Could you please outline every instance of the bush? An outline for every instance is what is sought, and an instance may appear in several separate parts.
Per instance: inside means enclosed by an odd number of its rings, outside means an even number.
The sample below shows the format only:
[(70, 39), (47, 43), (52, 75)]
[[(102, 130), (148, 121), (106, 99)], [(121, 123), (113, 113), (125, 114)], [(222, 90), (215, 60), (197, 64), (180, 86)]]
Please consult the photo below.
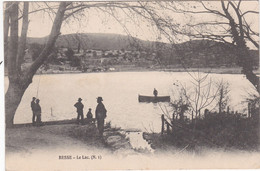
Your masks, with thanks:
[(174, 121), (173, 124), (174, 128), (171, 134), (166, 136), (168, 141), (174, 146), (183, 147), (189, 144), (189, 147), (194, 148), (201, 146), (215, 147), (220, 148), (232, 148), (248, 150), (253, 150), (258, 148), (259, 142), (259, 120), (254, 118), (245, 118), (238, 114), (228, 114), (222, 113), (220, 114), (216, 113), (214, 114), (209, 114), (206, 118), (196, 120), (196, 122), (188, 123), (183, 122), (175, 123), (179, 121)]

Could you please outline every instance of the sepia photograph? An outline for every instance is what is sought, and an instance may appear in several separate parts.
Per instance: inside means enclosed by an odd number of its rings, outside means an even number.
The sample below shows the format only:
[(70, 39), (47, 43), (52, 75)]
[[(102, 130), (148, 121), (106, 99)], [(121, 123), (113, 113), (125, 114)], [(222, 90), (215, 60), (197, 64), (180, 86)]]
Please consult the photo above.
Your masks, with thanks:
[(93, 1), (2, 1), (3, 32), (2, 45), (3, 57), (0, 65), (3, 78), (3, 112), (5, 163), (5, 171), (26, 171), (133, 170), (226, 169), (260, 169), (260, 100), (259, 25), (259, 2), (254, 0), (182, 1)]

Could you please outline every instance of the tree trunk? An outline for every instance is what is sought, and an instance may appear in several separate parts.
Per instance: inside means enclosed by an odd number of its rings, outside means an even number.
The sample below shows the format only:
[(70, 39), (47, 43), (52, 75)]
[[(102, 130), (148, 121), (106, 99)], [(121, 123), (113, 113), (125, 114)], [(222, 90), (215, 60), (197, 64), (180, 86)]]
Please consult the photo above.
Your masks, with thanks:
[(235, 43), (236, 43), (238, 60), (238, 65), (242, 67), (242, 73), (246, 75), (246, 77), (254, 86), (258, 92), (259, 94), (260, 92), (259, 81), (259, 77), (255, 76), (257, 75), (253, 73), (253, 63), (247, 46), (246, 43), (244, 35), (243, 26), (242, 17), (240, 13), (239, 8), (236, 8), (234, 4), (231, 2), (229, 2), (230, 4), (233, 8), (236, 13), (237, 17), (237, 19), (239, 23), (237, 24), (234, 19), (231, 15), (228, 10), (228, 5), (226, 8), (223, 0), (221, 0), (222, 8), (225, 13), (226, 17), (228, 18), (230, 27), (231, 27), (230, 31), (232, 35), (232, 37)]
[(6, 66), (7, 62), (8, 48), (8, 43), (9, 27), (10, 26), (9, 19), (10, 19), (9, 14), (10, 16), (9, 11), (10, 3), (12, 2), (6, 2), (6, 8), (4, 14), (4, 62), (6, 67), (7, 65)]
[(12, 127), (15, 113), (21, 100), (23, 95), (25, 91), (25, 89), (19, 86), (20, 84), (16, 82), (9, 82), (9, 86), (7, 91), (5, 95), (5, 110), (6, 122), (6, 126), (7, 128)]
[(8, 43), (8, 58), (7, 56), (8, 64), (7, 62), (8, 71), (9, 85), (8, 90), (5, 96), (5, 103), (6, 127), (9, 127), (13, 125), (13, 121), (15, 113), (16, 110), (19, 104), (24, 91), (21, 90), (19, 86), (20, 86), (20, 81), (17, 73), (16, 64), (16, 60), (18, 44), (18, 2), (14, 2), (9, 6), (8, 11), (10, 18), (10, 40)]
[(29, 23), (28, 18), (29, 6), (29, 2), (24, 2), (23, 15), (23, 22), (22, 27), (21, 34), (18, 47), (18, 52), (16, 62), (17, 60), (17, 69), (20, 73), (21, 69), (21, 64), (23, 63), (24, 59), (25, 51), (26, 47), (26, 43), (27, 33)]
[(19, 3), (15, 2), (9, 7), (10, 21), (10, 40), (8, 43), (8, 59), (7, 57), (8, 62), (7, 64), (8, 70), (8, 74), (9, 80), (15, 80), (18, 78), (16, 66), (16, 60), (18, 45), (18, 4)]
[[(13, 2), (10, 8), (10, 19), (11, 23), (10, 36), (10, 41), (8, 44), (8, 70), (9, 86), (7, 91), (5, 95), (5, 106), (6, 126), (7, 128), (12, 127), (14, 119), (15, 113), (20, 103), (24, 93), (27, 88), (32, 81), (34, 75), (37, 70), (43, 63), (49, 55), (51, 50), (54, 45), (57, 38), (60, 33), (60, 30), (67, 5), (67, 2), (61, 2), (54, 21), (52, 28), (52, 30), (47, 43), (44, 49), (40, 55), (37, 59), (32, 65), (29, 69), (22, 72), (18, 72), (20, 67), (17, 63), (18, 50), (18, 2)], [(27, 28), (22, 28), (25, 30), (24, 33), (27, 32)], [(26, 39), (26, 34), (22, 36)], [(28, 8), (28, 4), (27, 4), (25, 8)], [(25, 24), (28, 24), (27, 21), (25, 21)], [(22, 49), (25, 47), (19, 47)], [(29, 9), (24, 9), (27, 10)]]
[(260, 92), (260, 80), (258, 76), (254, 73), (252, 72), (254, 71), (246, 71), (243, 69), (242, 73), (244, 73), (245, 74), (247, 79), (253, 84), (258, 92), (259, 94)]
[(223, 85), (220, 86), (222, 86), (220, 90), (219, 104), (219, 114), (223, 113), (222, 112), (222, 108), (223, 98)]
[(24, 72), (26, 73), (23, 75), (29, 79), (31, 79), (32, 78), (38, 69), (48, 57), (50, 55), (51, 51), (55, 44), (56, 40), (60, 34), (60, 30), (63, 20), (65, 11), (68, 4), (68, 2), (61, 2), (52, 26), (51, 32), (48, 39), (47, 43), (45, 46), (45, 47), (39, 56), (34, 62), (28, 70)]

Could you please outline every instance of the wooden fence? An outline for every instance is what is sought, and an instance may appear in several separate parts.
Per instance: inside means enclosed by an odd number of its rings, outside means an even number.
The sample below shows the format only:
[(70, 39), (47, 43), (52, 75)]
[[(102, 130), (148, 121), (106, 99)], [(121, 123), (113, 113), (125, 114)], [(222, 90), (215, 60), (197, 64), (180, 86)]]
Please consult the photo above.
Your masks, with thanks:
[(164, 114), (162, 114), (161, 118), (162, 122), (162, 126), (161, 133), (163, 135), (165, 131), (165, 124), (166, 126), (166, 133), (169, 134), (172, 132), (173, 126), (173, 125), (166, 120), (164, 116)]
[[(243, 114), (236, 112), (232, 111), (231, 112), (229, 107), (227, 107), (226, 111), (223, 111), (224, 114), (235, 114), (235, 115), (239, 114), (244, 117), (251, 118), (259, 119), (259, 107), (256, 107), (248, 103), (248, 114)], [(174, 125), (175, 127), (179, 127), (179, 126), (178, 122), (170, 122), (165, 119), (165, 115), (163, 113), (161, 116), (162, 125), (161, 130), (161, 135), (163, 135), (165, 133), (169, 134), (173, 132)], [(202, 119), (202, 116), (205, 117), (207, 117), (207, 115), (216, 114), (217, 114), (216, 112), (212, 113), (207, 110), (205, 110), (203, 115), (201, 116), (201, 111), (198, 111), (198, 116), (196, 115), (195, 117), (193, 111), (192, 112), (191, 121), (192, 123), (198, 119)], [(174, 114), (173, 117), (174, 119)]]

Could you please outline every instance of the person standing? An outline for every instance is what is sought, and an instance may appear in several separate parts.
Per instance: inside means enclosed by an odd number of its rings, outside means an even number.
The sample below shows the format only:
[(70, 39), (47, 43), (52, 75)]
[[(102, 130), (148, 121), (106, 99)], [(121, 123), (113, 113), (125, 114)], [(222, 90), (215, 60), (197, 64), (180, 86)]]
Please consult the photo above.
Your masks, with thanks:
[(153, 93), (156, 98), (158, 94), (158, 92), (154, 87), (154, 89)]
[(37, 125), (40, 125), (42, 121), (41, 120), (41, 107), (39, 103), (41, 101), (38, 99), (36, 99), (35, 108), (36, 122)]
[(102, 137), (103, 134), (104, 128), (104, 121), (107, 115), (106, 116), (107, 111), (103, 103), (101, 102), (103, 101), (102, 97), (98, 97), (97, 100), (98, 105), (97, 105), (95, 113), (95, 116), (97, 121), (97, 125), (99, 132), (99, 133)]
[(77, 117), (77, 123), (79, 123), (80, 122), (79, 119), (81, 118), (81, 123), (83, 124), (84, 119), (83, 112), (84, 105), (81, 103), (82, 99), (80, 98), (78, 98), (78, 102), (74, 105), (77, 109), (78, 116)]
[(36, 118), (35, 111), (35, 102), (36, 98), (34, 97), (33, 96), (31, 103), (31, 107), (33, 115), (32, 116), (32, 124), (35, 124), (35, 116)]

